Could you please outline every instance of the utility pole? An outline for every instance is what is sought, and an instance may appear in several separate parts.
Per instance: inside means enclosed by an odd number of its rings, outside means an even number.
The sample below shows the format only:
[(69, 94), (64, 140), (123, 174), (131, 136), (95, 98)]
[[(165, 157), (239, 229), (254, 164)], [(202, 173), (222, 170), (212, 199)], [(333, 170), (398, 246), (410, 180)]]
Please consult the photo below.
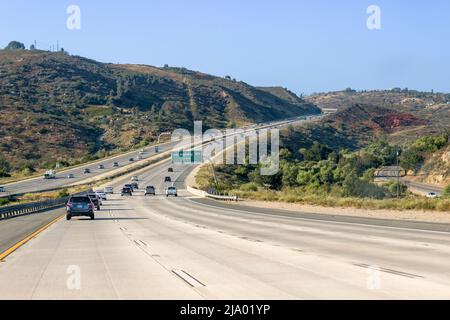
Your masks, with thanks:
[(59, 52), (59, 40), (57, 40), (57, 50), (55, 51)]
[(210, 163), (212, 170), (215, 183), (216, 187), (218, 186), (218, 182), (216, 174), (214, 165), (213, 160), (208, 158), (208, 162)]
[(400, 198), (400, 161), (399, 163), (400, 150), (397, 150), (397, 198)]

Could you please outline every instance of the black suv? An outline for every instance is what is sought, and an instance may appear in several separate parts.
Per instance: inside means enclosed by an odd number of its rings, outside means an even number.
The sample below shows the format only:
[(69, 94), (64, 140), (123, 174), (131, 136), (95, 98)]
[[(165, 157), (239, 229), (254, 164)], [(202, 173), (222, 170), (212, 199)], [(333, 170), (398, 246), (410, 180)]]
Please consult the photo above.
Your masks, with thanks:
[(124, 187), (121, 192), (121, 196), (123, 197), (124, 196), (132, 196), (132, 189), (128, 187)]
[(86, 195), (87, 196), (72, 196), (69, 200), (66, 205), (66, 212), (67, 210), (66, 219), (71, 220), (75, 216), (85, 216), (90, 217), (93, 221), (95, 218), (94, 209), (94, 205), (90, 197)]

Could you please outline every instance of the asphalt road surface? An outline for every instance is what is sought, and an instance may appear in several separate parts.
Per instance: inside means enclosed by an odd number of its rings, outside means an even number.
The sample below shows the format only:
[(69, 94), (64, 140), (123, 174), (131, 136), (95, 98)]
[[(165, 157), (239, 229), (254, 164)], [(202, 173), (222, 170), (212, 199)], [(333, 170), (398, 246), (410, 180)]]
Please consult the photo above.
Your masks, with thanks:
[(442, 196), (443, 192), (444, 192), (444, 188), (436, 185), (432, 185), (424, 183), (416, 182), (407, 180), (403, 180), (408, 187), (411, 192), (421, 195), (426, 195), (433, 192), (437, 194), (438, 196)]
[[(278, 210), (245, 209), (195, 198), (183, 190), (183, 179), (192, 167), (173, 166), (175, 173), (168, 173), (169, 164), (165, 163), (154, 167), (140, 176), (140, 186), (153, 185), (157, 188), (157, 197), (145, 197), (142, 190), (131, 197), (111, 196), (94, 221), (76, 217), (72, 221), (60, 220), (0, 263), (0, 299), (450, 299), (450, 232), (413, 229), (408, 225), (382, 225), (367, 221), (342, 221), (337, 218), (315, 219), (304, 214), (298, 216)], [(171, 176), (180, 190), (179, 198), (165, 198), (165, 176)], [(118, 192), (124, 180), (114, 185)]]

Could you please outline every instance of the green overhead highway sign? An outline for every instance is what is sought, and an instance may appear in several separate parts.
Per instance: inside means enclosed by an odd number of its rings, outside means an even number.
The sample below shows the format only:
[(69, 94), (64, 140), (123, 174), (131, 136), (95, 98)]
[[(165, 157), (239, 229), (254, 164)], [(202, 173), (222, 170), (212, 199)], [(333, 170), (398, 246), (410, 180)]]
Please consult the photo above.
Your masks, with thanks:
[(203, 163), (203, 155), (201, 151), (190, 151), (183, 150), (176, 152), (172, 152), (172, 163), (175, 164), (199, 164)]

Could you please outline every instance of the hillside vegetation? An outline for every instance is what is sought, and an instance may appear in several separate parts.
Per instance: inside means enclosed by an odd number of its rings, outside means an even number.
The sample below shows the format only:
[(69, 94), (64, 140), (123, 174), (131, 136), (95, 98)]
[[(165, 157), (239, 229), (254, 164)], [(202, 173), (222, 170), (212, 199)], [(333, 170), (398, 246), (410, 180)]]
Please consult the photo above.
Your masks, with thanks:
[(245, 199), (291, 202), (330, 206), (351, 206), (360, 208), (379, 209), (396, 209), (400, 210), (411, 209), (446, 211), (450, 210), (450, 185), (446, 190), (442, 198), (436, 199), (430, 199), (409, 194), (405, 185), (395, 181), (375, 182), (375, 171), (382, 166), (395, 166), (397, 161), (397, 151), (401, 149), (400, 160), (402, 167), (408, 170), (413, 170), (423, 165), (426, 158), (434, 153), (450, 148), (448, 133), (436, 136), (427, 136), (402, 146), (389, 144), (386, 140), (379, 140), (366, 147), (353, 152), (343, 149), (336, 151), (325, 145), (315, 142), (313, 145), (295, 150), (285, 139), (282, 143), (284, 147), (280, 153), (280, 168), (277, 174), (270, 176), (261, 175), (261, 166), (248, 164), (241, 166), (220, 165), (215, 167), (217, 184), (211, 172), (210, 166), (203, 167), (197, 178), (198, 185), (205, 190), (213, 188), (221, 193), (237, 195)]
[(317, 105), (322, 108), (328, 108), (342, 110), (353, 107), (355, 104), (376, 106), (382, 108), (388, 109), (396, 112), (414, 115), (417, 118), (426, 121), (426, 125), (419, 126), (408, 127), (403, 130), (396, 129), (389, 137), (391, 141), (398, 143), (412, 140), (425, 135), (429, 135), (438, 134), (444, 130), (450, 128), (450, 94), (446, 93), (423, 92), (412, 90), (395, 88), (391, 90), (365, 91), (357, 91), (350, 89), (334, 92), (314, 94), (305, 98), (308, 101)]
[[(194, 120), (203, 120), (206, 128), (219, 128), (239, 126), (244, 124), (262, 122), (320, 112), (318, 108), (292, 94), (274, 94), (269, 91), (256, 88), (245, 83), (209, 75), (181, 68), (159, 68), (142, 65), (119, 65), (102, 63), (61, 52), (16, 49), (0, 51), (0, 160), (9, 162), (8, 174), (19, 171), (29, 173), (37, 169), (54, 167), (57, 162), (63, 165), (69, 165), (106, 155), (110, 153), (144, 145), (157, 139), (159, 133), (178, 128), (192, 128)], [(282, 93), (284, 89), (276, 91)]]
[(329, 115), (317, 123), (295, 127), (290, 127), (282, 133), (284, 143), (290, 150), (295, 151), (305, 147), (310, 147), (316, 142), (324, 145), (336, 151), (344, 149), (355, 150), (366, 147), (371, 143), (382, 138), (392, 142), (392, 136), (398, 136), (404, 134), (404, 142), (411, 141), (418, 138), (410, 132), (426, 128), (432, 125), (430, 121), (416, 116), (411, 113), (405, 112), (400, 112), (393, 109), (372, 105), (356, 104), (333, 114)]
[(439, 199), (429, 199), (409, 194), (405, 186), (394, 181), (382, 183), (375, 182), (375, 171), (384, 166), (397, 166), (397, 151), (401, 166), (412, 176), (426, 176), (433, 172), (440, 172), (442, 181), (446, 181), (450, 168), (449, 152), (450, 148), (449, 138), (450, 132), (446, 127), (434, 127), (439, 133), (424, 135), (415, 135), (410, 132), (423, 132), (435, 125), (431, 120), (403, 110), (366, 104), (356, 104), (325, 117), (321, 121), (284, 130), (281, 135), (281, 163), (279, 172), (272, 176), (262, 176), (258, 165), (230, 166), (218, 166), (215, 173), (220, 183), (216, 184), (208, 167), (203, 168), (196, 181), (204, 189), (214, 188), (220, 192), (233, 194), (248, 199), (294, 202), (331, 206), (350, 206), (375, 209), (417, 209), (446, 211), (450, 209), (450, 186), (447, 190), (444, 197)]

